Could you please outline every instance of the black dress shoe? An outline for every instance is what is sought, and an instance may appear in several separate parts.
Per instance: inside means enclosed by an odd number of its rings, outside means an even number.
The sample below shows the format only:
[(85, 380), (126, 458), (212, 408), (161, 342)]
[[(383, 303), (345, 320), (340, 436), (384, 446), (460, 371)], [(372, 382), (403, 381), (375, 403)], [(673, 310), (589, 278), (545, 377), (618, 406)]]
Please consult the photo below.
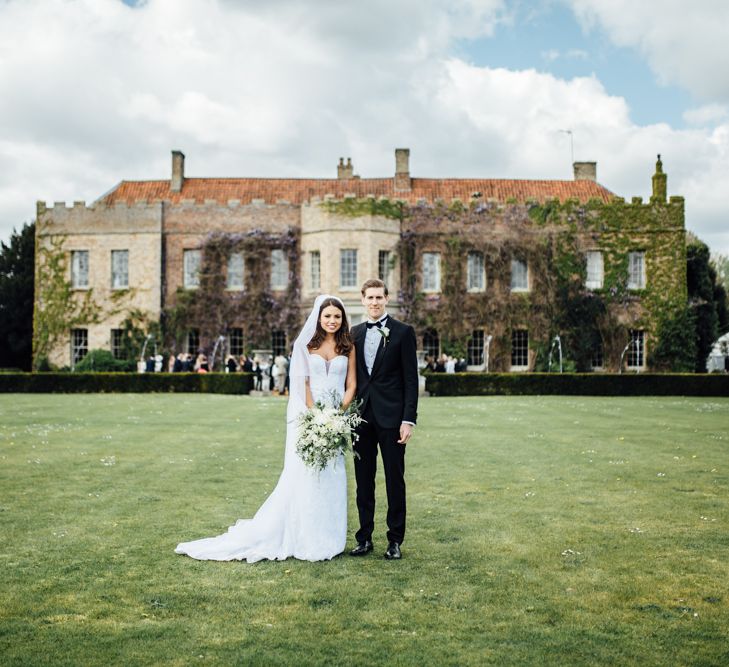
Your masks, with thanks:
[(388, 547), (383, 557), (388, 560), (396, 560), (402, 558), (400, 546), (397, 542), (392, 541), (388, 543)]
[(357, 546), (352, 549), (349, 553), (352, 556), (361, 556), (365, 555), (373, 550), (373, 544), (371, 540), (365, 540), (365, 541), (357, 543)]

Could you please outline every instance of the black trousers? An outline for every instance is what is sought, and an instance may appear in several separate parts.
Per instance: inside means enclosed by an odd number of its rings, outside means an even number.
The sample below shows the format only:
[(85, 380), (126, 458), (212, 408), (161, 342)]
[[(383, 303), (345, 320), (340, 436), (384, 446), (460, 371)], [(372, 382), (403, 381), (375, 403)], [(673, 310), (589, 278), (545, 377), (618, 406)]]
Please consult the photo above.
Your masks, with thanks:
[(358, 427), (359, 439), (355, 446), (359, 458), (355, 457), (354, 462), (357, 491), (356, 496), (360, 527), (355, 536), (358, 542), (372, 539), (374, 528), (375, 500), (375, 479), (377, 467), (378, 444), (382, 454), (388, 506), (387, 517), (387, 540), (402, 543), (405, 535), (406, 513), (406, 488), (404, 479), (406, 446), (397, 442), (399, 438), (399, 428), (381, 428), (368, 405), (363, 415), (366, 422)]

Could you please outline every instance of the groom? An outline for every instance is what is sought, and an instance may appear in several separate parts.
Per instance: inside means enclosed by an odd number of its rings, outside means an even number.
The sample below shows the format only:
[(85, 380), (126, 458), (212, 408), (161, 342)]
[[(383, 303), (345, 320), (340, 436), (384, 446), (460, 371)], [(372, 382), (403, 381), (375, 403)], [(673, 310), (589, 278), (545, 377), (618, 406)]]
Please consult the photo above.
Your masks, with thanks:
[(375, 499), (375, 482), (378, 444), (382, 455), (388, 504), (387, 519), (388, 546), (384, 556), (388, 560), (401, 559), (400, 546), (405, 536), (406, 508), (404, 465), (406, 444), (410, 439), (417, 415), (418, 387), (418, 376), (415, 333), (412, 327), (396, 320), (387, 314), (386, 307), (389, 300), (388, 289), (382, 280), (372, 279), (365, 282), (361, 288), (362, 302), (369, 320), (352, 328), (352, 334), (356, 347), (357, 399), (362, 401), (361, 410), (365, 422), (358, 427), (359, 439), (354, 449), (360, 455), (354, 461), (357, 490), (356, 495), (360, 526), (356, 534), (357, 546), (349, 552), (353, 556), (361, 556), (373, 551), (372, 535), (374, 527)]

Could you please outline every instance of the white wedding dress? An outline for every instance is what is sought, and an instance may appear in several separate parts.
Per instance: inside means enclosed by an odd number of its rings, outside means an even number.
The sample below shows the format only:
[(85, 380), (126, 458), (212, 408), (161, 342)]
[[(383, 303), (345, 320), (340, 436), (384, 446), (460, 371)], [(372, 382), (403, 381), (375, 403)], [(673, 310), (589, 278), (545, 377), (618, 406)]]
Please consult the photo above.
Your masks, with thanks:
[[(297, 426), (294, 420), (289, 421), (283, 470), (276, 487), (251, 520), (239, 520), (222, 535), (179, 544), (174, 551), (201, 560), (245, 560), (252, 563), (263, 559), (282, 560), (290, 557), (310, 561), (328, 560), (344, 551), (346, 540), (347, 518), (347, 495), (345, 461), (342, 454), (320, 473), (306, 466), (296, 453)], [(307, 353), (308, 371), (311, 392), (314, 400), (329, 403), (333, 394), (343, 397), (348, 366), (348, 357), (338, 355), (328, 362), (320, 355)]]

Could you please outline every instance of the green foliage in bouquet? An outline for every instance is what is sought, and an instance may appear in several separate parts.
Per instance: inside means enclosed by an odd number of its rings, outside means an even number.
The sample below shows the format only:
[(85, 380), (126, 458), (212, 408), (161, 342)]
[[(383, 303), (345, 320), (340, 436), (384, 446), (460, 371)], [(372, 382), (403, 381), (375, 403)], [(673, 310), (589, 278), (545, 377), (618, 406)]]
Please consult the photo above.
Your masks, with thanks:
[(312, 408), (300, 415), (298, 423), (299, 431), (296, 448), (297, 453), (306, 465), (318, 471), (324, 470), (331, 460), (336, 463), (336, 457), (350, 450), (357, 456), (352, 447), (359, 437), (355, 429), (363, 420), (359, 413), (359, 403), (353, 402), (344, 410), (338, 407), (341, 403), (341, 397), (332, 395), (332, 401), (317, 401)]

